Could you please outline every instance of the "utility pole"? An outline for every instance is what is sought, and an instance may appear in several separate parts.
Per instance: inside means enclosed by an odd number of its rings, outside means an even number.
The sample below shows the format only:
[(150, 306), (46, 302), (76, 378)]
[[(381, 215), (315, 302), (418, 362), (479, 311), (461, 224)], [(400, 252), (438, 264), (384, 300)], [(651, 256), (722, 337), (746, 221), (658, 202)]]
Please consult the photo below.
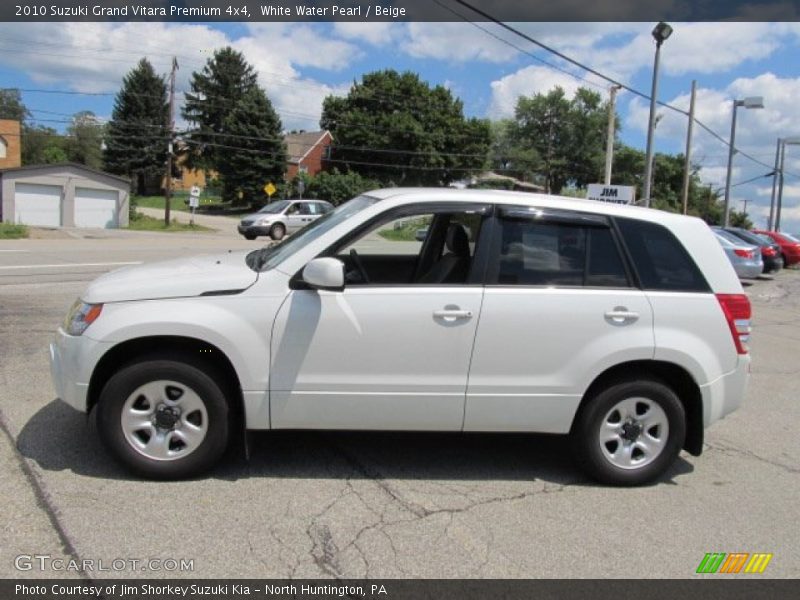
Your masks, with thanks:
[(780, 163), (779, 165), (782, 142), (781, 138), (777, 138), (777, 146), (773, 176), (771, 199), (768, 226), (768, 231), (775, 231), (775, 213), (777, 188)]
[(617, 92), (621, 89), (621, 85), (613, 85), (610, 89), (610, 96), (608, 112), (608, 126), (606, 152), (605, 171), (604, 184), (607, 186), (611, 184), (611, 178), (615, 136), (615, 124), (616, 119), (615, 106)]
[(170, 223), (170, 208), (172, 177), (173, 155), (174, 123), (174, 96), (176, 72), (178, 68), (177, 58), (173, 57), (172, 65), (169, 82), (169, 104), (167, 128), (169, 137), (168, 142), (165, 181), (165, 227), (169, 227)]
[(683, 211), (684, 216), (688, 211), (688, 200), (690, 179), (691, 163), (691, 146), (693, 130), (695, 109), (696, 87), (696, 80), (692, 80), (691, 90), (689, 114), (687, 133), (685, 157), (683, 185), (682, 193)]

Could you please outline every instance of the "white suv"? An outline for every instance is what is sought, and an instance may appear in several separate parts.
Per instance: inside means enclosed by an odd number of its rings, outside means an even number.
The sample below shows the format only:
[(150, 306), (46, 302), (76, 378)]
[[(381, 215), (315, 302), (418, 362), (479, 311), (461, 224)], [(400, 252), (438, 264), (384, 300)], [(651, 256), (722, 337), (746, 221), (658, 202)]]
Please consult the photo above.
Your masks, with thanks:
[[(654, 210), (551, 196), (507, 192), (436, 189), (392, 189), (367, 193), (335, 209), (279, 245), (248, 252), (174, 260), (118, 270), (96, 279), (72, 308), (51, 347), (52, 372), (58, 396), (81, 411), (96, 409), (100, 435), (113, 455), (142, 475), (159, 478), (185, 477), (208, 469), (244, 430), (309, 429), (541, 432), (571, 435), (580, 461), (590, 474), (603, 482), (632, 485), (652, 480), (669, 468), (682, 448), (700, 455), (704, 428), (738, 407), (744, 396), (750, 363), (747, 347), (751, 306), (712, 231), (700, 220)], [(428, 230), (422, 241), (415, 238), (420, 228)]]

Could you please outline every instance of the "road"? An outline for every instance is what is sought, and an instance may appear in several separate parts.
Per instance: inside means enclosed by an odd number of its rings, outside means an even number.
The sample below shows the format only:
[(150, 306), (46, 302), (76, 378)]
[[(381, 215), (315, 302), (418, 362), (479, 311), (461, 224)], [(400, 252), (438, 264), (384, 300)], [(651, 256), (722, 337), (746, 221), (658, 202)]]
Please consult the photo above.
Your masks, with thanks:
[(698, 458), (683, 454), (666, 478), (652, 486), (619, 490), (594, 484), (572, 466), (566, 440), (549, 436), (333, 433), (261, 433), (252, 436), (252, 460), (231, 456), (209, 475), (192, 481), (159, 483), (133, 479), (104, 453), (91, 421), (55, 399), (49, 376), (47, 346), (59, 321), (90, 279), (123, 263), (260, 246), (233, 236), (190, 234), (119, 234), (100, 239), (51, 239), (0, 242), (0, 478), (0, 508), (3, 542), (0, 548), (0, 577), (82, 576), (80, 572), (18, 571), (13, 563), (18, 555), (42, 554), (79, 560), (192, 559), (192, 572), (141, 571), (139, 567), (88, 575), (107, 577), (513, 577), (691, 577), (706, 552), (773, 552), (767, 575), (796, 578), (800, 573), (798, 478), (800, 474), (800, 405), (797, 401), (800, 337), (800, 271), (783, 271), (772, 281), (759, 281), (747, 289), (754, 306), (753, 375), (745, 405), (706, 432), (705, 454)]

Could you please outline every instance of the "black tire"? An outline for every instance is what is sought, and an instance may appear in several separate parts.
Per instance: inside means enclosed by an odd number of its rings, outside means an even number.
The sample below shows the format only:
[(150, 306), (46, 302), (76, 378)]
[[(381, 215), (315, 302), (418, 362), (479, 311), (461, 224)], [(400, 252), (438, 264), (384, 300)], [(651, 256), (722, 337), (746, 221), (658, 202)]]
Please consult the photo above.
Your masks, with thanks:
[[(114, 457), (137, 474), (154, 479), (179, 479), (197, 475), (208, 470), (220, 459), (227, 447), (230, 428), (228, 402), (218, 383), (210, 376), (214, 370), (202, 369), (176, 359), (148, 358), (125, 366), (110, 378), (102, 390), (97, 407), (97, 426), (101, 440)], [(146, 384), (158, 381), (177, 382), (196, 394), (202, 402), (206, 412), (205, 435), (200, 443), (185, 456), (166, 460), (160, 460), (146, 456), (127, 439), (122, 424), (123, 411), (128, 400), (137, 389)]]
[(258, 237), (254, 234), (244, 234), (245, 239), (251, 241), (256, 239)]
[[(634, 486), (647, 483), (659, 477), (672, 465), (684, 444), (686, 432), (686, 419), (683, 405), (673, 390), (662, 382), (650, 378), (625, 381), (617, 381), (592, 396), (582, 408), (577, 418), (571, 434), (573, 447), (579, 464), (593, 478), (603, 483), (622, 486)], [(638, 467), (623, 468), (613, 463), (611, 458), (607, 458), (600, 442), (600, 430), (607, 416), (620, 402), (632, 398), (642, 398), (660, 407), (666, 417), (668, 429), (664, 446), (651, 461)], [(610, 442), (609, 450), (616, 449), (615, 442)]]
[(284, 237), (286, 233), (286, 229), (284, 225), (280, 223), (275, 223), (277, 224), (273, 225), (270, 231), (270, 236), (273, 240), (278, 241)]

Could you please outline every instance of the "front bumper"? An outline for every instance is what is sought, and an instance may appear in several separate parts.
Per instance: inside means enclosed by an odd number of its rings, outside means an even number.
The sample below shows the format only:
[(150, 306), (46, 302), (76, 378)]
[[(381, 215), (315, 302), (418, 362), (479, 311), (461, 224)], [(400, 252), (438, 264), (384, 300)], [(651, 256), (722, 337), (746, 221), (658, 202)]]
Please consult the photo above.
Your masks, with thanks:
[(80, 336), (70, 336), (60, 327), (50, 345), (50, 363), (51, 375), (57, 397), (81, 412), (87, 412), (88, 390), (92, 372), (100, 358), (111, 345), (96, 341), (84, 335)]

